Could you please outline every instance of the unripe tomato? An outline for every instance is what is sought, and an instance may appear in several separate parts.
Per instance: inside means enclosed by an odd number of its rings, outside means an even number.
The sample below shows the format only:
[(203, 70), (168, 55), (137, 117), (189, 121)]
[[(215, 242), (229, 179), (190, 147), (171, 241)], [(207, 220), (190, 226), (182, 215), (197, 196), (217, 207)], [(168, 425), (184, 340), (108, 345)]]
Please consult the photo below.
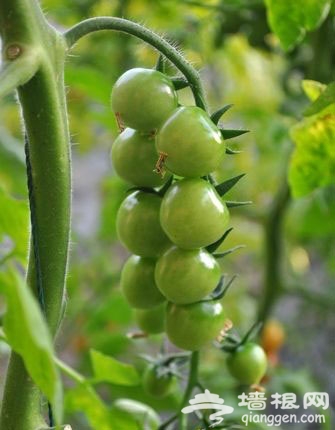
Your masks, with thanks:
[[(134, 430), (135, 429), (158, 430), (161, 421), (158, 415), (152, 408), (147, 405), (137, 401), (130, 399), (121, 399), (116, 400), (113, 404), (111, 410), (111, 414), (114, 425), (115, 423), (115, 428), (121, 428)], [(120, 426), (117, 427), (116, 422)]]
[(134, 129), (127, 128), (117, 137), (112, 146), (111, 156), (113, 165), (117, 174), (125, 181), (140, 187), (157, 187), (162, 185), (166, 182), (170, 175), (165, 175), (164, 179), (154, 171), (158, 156), (154, 143), (154, 137), (142, 134)]
[(157, 286), (166, 298), (170, 301), (177, 304), (185, 304), (197, 302), (206, 296), (214, 290), (220, 280), (221, 272), (220, 267), (216, 259), (204, 249), (184, 250), (174, 246), (167, 250), (158, 260), (155, 271), (155, 278)]
[(217, 301), (205, 301), (186, 305), (180, 305), (169, 303), (167, 308), (166, 319), (166, 330), (169, 340), (176, 346), (183, 349), (193, 351), (198, 350), (205, 346), (219, 335), (224, 325), (225, 317), (223, 311), (222, 304)]
[(267, 353), (276, 352), (280, 349), (283, 344), (285, 340), (285, 333), (284, 329), (282, 325), (279, 321), (275, 320), (270, 320), (266, 322), (266, 323), (262, 331), (261, 338), (261, 343), (264, 349)]
[(135, 308), (144, 309), (153, 307), (165, 301), (164, 297), (157, 287), (155, 282), (154, 275), (156, 260), (133, 255), (126, 262), (122, 270), (120, 283), (124, 294), (130, 305)]
[(156, 397), (163, 397), (169, 394), (172, 388), (174, 381), (173, 376), (169, 373), (164, 373), (163, 370), (164, 368), (161, 366), (151, 364), (147, 366), (143, 375), (143, 387), (146, 392), (150, 395)]
[(262, 347), (252, 342), (249, 342), (239, 347), (227, 357), (227, 366), (230, 373), (233, 376), (242, 384), (250, 385), (254, 384), (258, 384), (266, 372), (267, 366), (267, 357)]
[(114, 112), (118, 114), (125, 125), (137, 130), (146, 131), (150, 131), (157, 128), (169, 117), (171, 113), (177, 106), (177, 96), (171, 80), (164, 74), (156, 70), (140, 68), (135, 68), (127, 71), (116, 81), (112, 91), (112, 107)]
[(153, 307), (149, 309), (135, 309), (135, 319), (140, 329), (149, 334), (158, 334), (164, 332), (165, 328), (165, 314), (166, 304), (164, 303), (157, 306)]
[(222, 161), (225, 154), (225, 143), (220, 131), (216, 125), (211, 120), (205, 111), (196, 106), (177, 108), (162, 126), (157, 135), (156, 142), (157, 151), (165, 155), (165, 166), (172, 172), (177, 175), (185, 177), (197, 177), (206, 175), (215, 170)]
[(123, 202), (120, 207), (117, 214), (117, 232), (120, 240), (128, 250), (137, 255), (145, 257), (156, 257), (164, 251), (170, 243), (160, 224), (159, 218), (159, 214), (161, 202), (161, 198), (155, 194), (136, 191), (128, 196)]
[(225, 204), (217, 193), (213, 186), (203, 179), (183, 179), (170, 187), (163, 199), (160, 212), (160, 218), (161, 224), (168, 237), (177, 245), (181, 248), (188, 249), (204, 247), (218, 240), (223, 234), (229, 221), (229, 212)]

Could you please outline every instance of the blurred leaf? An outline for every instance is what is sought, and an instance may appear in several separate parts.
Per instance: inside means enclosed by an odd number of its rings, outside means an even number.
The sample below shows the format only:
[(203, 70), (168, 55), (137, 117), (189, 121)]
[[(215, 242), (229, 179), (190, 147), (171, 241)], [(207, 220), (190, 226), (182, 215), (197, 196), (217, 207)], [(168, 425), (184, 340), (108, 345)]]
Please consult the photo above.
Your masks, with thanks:
[(66, 411), (70, 413), (77, 412), (83, 413), (87, 419), (92, 429), (107, 430), (114, 428), (112, 425), (112, 419), (109, 411), (107, 407), (90, 385), (86, 384), (81, 384), (70, 390), (66, 393), (65, 402)]
[(291, 136), (296, 146), (291, 158), (289, 170), (289, 182), (293, 197), (300, 197), (305, 195), (320, 187), (326, 186), (335, 182), (335, 114), (330, 113), (321, 117), (307, 119), (302, 121), (291, 129)]
[(159, 416), (156, 413), (152, 408), (145, 404), (131, 399), (119, 399), (114, 402), (112, 409), (113, 423), (115, 418), (121, 424), (125, 419), (128, 426), (120, 427), (119, 428), (130, 430), (158, 430), (160, 422)]
[(0, 273), (0, 282), (7, 300), (7, 311), (4, 318), (4, 330), (9, 344), (16, 353), (20, 354), (29, 373), (34, 381), (51, 402), (57, 423), (61, 423), (62, 418), (63, 400), (62, 386), (59, 373), (54, 362), (54, 353), (52, 340), (47, 327), (46, 323), (39, 306), (28, 287), (20, 276), (12, 269), (7, 271)]
[(4, 129), (0, 128), (0, 185), (9, 193), (22, 196), (26, 196), (27, 190), (25, 168), (25, 156), (23, 146), (18, 140), (13, 137)]
[(302, 87), (306, 95), (311, 101), (315, 101), (321, 94), (325, 89), (326, 87), (327, 86), (317, 81), (311, 80), (303, 80), (302, 83)]
[(85, 67), (76, 67), (69, 65), (66, 68), (65, 77), (66, 83), (74, 89), (83, 93), (87, 97), (95, 101), (109, 106), (111, 89), (112, 88), (111, 83), (108, 79), (106, 79), (105, 75), (95, 68)]
[(11, 248), (9, 252), (17, 257), (22, 261), (25, 261), (27, 257), (28, 239), (28, 224), (29, 220), (28, 213), (28, 206), (27, 202), (18, 200), (6, 194), (0, 185), (0, 244), (8, 236), (11, 241)]
[(307, 116), (315, 115), (329, 106), (334, 104), (335, 102), (335, 82), (333, 82), (328, 85), (315, 101), (305, 110), (304, 115)]
[(289, 1), (265, 0), (267, 8), (268, 18), (269, 24), (273, 31), (278, 37), (284, 50), (289, 50), (302, 40), (307, 30), (310, 31), (318, 27), (326, 17), (330, 9), (331, 0), (299, 0)]
[(141, 380), (139, 375), (135, 367), (129, 364), (124, 363), (117, 360), (98, 351), (92, 350), (91, 349), (90, 354), (94, 375), (94, 382), (108, 382), (119, 385), (124, 385), (128, 386), (139, 385)]

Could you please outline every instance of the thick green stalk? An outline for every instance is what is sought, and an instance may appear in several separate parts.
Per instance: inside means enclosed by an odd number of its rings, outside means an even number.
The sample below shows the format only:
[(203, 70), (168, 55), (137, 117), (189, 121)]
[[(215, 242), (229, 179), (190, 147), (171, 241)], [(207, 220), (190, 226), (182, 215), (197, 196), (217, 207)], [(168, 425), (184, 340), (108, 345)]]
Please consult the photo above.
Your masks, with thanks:
[[(18, 88), (18, 93), (29, 151), (30, 179), (29, 187), (32, 228), (32, 237), (27, 279), (29, 286), (39, 298), (43, 297), (44, 312), (52, 333), (55, 334), (59, 325), (63, 299), (67, 262), (70, 225), (70, 168), (69, 139), (63, 78), (64, 62), (66, 47), (62, 36), (49, 26), (36, 0), (1, 0), (0, 5), (0, 29), (3, 46), (3, 59), (6, 66), (21, 68), (20, 59), (24, 56), (30, 58), (37, 70), (30, 79)], [(0, 422), (0, 430), (35, 430), (41, 426), (41, 394), (29, 377), (21, 359), (17, 354), (13, 353), (11, 357), (6, 382)]]

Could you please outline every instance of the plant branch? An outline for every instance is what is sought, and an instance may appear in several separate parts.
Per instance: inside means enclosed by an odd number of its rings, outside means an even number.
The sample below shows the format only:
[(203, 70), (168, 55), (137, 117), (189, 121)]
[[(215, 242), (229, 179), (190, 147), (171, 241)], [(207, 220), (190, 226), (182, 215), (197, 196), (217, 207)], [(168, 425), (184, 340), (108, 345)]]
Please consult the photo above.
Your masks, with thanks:
[(18, 87), (28, 82), (34, 75), (36, 73), (39, 66), (39, 53), (33, 50), (29, 50), (31, 51), (25, 52), (16, 59), (12, 61), (7, 61), (4, 65), (0, 72), (0, 99), (14, 91)]
[(123, 32), (134, 36), (144, 41), (159, 51), (177, 67), (185, 77), (189, 83), (195, 99), (196, 105), (206, 110), (206, 104), (204, 92), (200, 78), (198, 73), (176, 48), (160, 36), (148, 29), (138, 24), (125, 19), (114, 17), (98, 17), (85, 20), (74, 26), (64, 33), (64, 36), (68, 46), (70, 48), (82, 37), (91, 33), (103, 30), (114, 30)]
[(55, 357), (54, 361), (58, 368), (71, 379), (80, 384), (81, 384), (85, 383), (86, 379), (85, 377), (75, 370), (69, 366), (64, 362), (56, 357)]

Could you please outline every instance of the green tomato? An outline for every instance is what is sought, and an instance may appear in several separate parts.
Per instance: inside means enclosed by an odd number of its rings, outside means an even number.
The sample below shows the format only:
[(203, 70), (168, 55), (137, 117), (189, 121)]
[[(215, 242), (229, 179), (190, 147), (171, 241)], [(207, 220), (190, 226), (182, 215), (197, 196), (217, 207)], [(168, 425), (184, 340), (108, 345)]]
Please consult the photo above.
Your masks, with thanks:
[(213, 186), (203, 179), (183, 179), (170, 187), (163, 199), (160, 212), (160, 219), (162, 227), (171, 241), (181, 248), (190, 249), (204, 247), (218, 240), (223, 234), (229, 221), (229, 212), (225, 204), (217, 193)]
[(135, 309), (135, 319), (137, 323), (141, 330), (148, 334), (157, 334), (161, 333), (165, 331), (165, 314), (166, 304), (164, 303), (157, 306), (153, 307), (149, 309)]
[(120, 283), (124, 294), (130, 305), (135, 308), (144, 309), (153, 307), (165, 301), (164, 297), (158, 289), (155, 282), (154, 276), (156, 260), (133, 255), (126, 262), (122, 270)]
[(265, 375), (267, 367), (267, 359), (266, 354), (262, 347), (252, 342), (242, 345), (229, 355), (227, 359), (227, 366), (230, 373), (233, 376), (242, 384), (250, 385), (259, 383), (263, 376)]
[(155, 257), (161, 254), (167, 247), (170, 243), (160, 224), (159, 218), (159, 214), (161, 202), (161, 198), (156, 194), (137, 191), (128, 196), (121, 205), (118, 211), (116, 220), (118, 237), (125, 247), (133, 253), (145, 257)]
[(177, 304), (187, 304), (199, 301), (213, 291), (219, 282), (221, 274), (220, 266), (215, 258), (205, 250), (201, 249), (191, 250), (184, 250), (177, 247), (172, 247), (163, 254), (157, 262), (155, 273), (156, 284), (165, 297), (170, 301)]
[(154, 137), (142, 134), (134, 129), (127, 128), (117, 137), (112, 146), (111, 156), (113, 165), (117, 174), (125, 181), (140, 187), (158, 187), (162, 185), (168, 180), (170, 175), (165, 175), (164, 179), (154, 171), (158, 156), (154, 143)]
[(147, 366), (143, 375), (143, 387), (146, 392), (150, 395), (156, 397), (164, 397), (170, 393), (174, 382), (174, 379), (171, 373), (164, 372), (165, 368), (162, 366), (151, 364)]
[(217, 301), (205, 301), (186, 305), (180, 305), (169, 303), (167, 308), (166, 319), (166, 330), (169, 340), (176, 346), (183, 349), (193, 351), (201, 349), (217, 337), (224, 326), (225, 317), (223, 311), (222, 304)]
[(114, 112), (119, 115), (120, 119), (125, 125), (140, 131), (150, 131), (159, 127), (170, 115), (177, 106), (178, 102), (176, 93), (171, 80), (164, 74), (156, 70), (140, 68), (134, 68), (126, 72), (118, 79), (113, 88), (112, 93), (112, 107)]
[(121, 399), (116, 400), (113, 404), (111, 410), (111, 414), (114, 424), (118, 423), (120, 428), (132, 430), (139, 429), (139, 428), (149, 430), (158, 430), (161, 421), (158, 415), (152, 408), (147, 405), (137, 401), (130, 399)]
[(177, 108), (162, 126), (157, 135), (156, 142), (157, 151), (165, 155), (165, 166), (172, 172), (177, 175), (185, 177), (197, 177), (206, 175), (218, 168), (225, 154), (225, 143), (220, 131), (216, 125), (211, 120), (205, 111), (196, 106)]

